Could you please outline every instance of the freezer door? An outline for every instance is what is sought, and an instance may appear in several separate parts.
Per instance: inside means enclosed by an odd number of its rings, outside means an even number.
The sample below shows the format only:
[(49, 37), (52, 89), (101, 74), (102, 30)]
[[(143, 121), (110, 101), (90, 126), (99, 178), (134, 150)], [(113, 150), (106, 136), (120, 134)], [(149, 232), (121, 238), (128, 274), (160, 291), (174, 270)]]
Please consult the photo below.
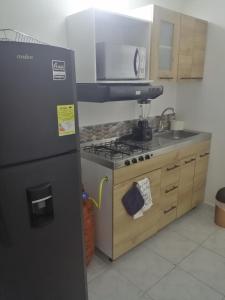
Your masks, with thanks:
[[(0, 105), (1, 109), (0, 128), (0, 166), (4, 166), (33, 160), (53, 156), (59, 154), (68, 152), (79, 147), (77, 111), (75, 89), (75, 76), (74, 55), (72, 51), (66, 49), (44, 45), (31, 44), (11, 42), (0, 42)], [(65, 107), (60, 105), (72, 105), (67, 112), (70, 112), (75, 109), (75, 129), (73, 118), (66, 120), (69, 114), (62, 114)]]
[(7, 300), (86, 300), (86, 276), (84, 262), (84, 257), (82, 224), (80, 169), (80, 156), (76, 153), (16, 167), (7, 168), (0, 170), (0, 287), (0, 300)]

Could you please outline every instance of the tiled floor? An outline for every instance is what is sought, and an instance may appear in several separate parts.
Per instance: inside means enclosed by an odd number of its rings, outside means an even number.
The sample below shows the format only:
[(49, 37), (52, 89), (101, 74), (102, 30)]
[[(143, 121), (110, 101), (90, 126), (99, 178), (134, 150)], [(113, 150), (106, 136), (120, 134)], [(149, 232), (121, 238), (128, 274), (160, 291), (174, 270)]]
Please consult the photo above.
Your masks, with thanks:
[(88, 278), (89, 300), (225, 300), (225, 230), (218, 227), (213, 223), (214, 213), (213, 208), (207, 205), (201, 205), (157, 234), (152, 238), (112, 263), (104, 258), (95, 256), (92, 262), (88, 268)]

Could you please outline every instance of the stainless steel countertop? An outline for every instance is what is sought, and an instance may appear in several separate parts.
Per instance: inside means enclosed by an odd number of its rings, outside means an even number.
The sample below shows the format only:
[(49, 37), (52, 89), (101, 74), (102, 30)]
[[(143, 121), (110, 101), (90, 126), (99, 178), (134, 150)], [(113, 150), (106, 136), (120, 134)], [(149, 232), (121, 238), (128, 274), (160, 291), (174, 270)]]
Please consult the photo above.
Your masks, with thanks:
[[(186, 130), (187, 132), (196, 133), (196, 135), (190, 137), (179, 139), (170, 139), (163, 137), (164, 133), (154, 133), (153, 138), (150, 142), (139, 142), (142, 147), (143, 145), (146, 150), (142, 154), (138, 154), (128, 157), (131, 162), (133, 158), (137, 158), (141, 155), (150, 155), (151, 158), (161, 155), (174, 150), (179, 149), (192, 144), (198, 143), (202, 141), (211, 139), (211, 133)], [(82, 158), (88, 159), (111, 169), (117, 169), (122, 167), (126, 167), (125, 164), (126, 159), (117, 159), (113, 160), (103, 157), (99, 156), (95, 154), (86, 152), (82, 150), (81, 152)], [(85, 146), (93, 144), (99, 144), (108, 141), (117, 139), (119, 137), (116, 137), (112, 139), (103, 140), (87, 143), (81, 145), (81, 150)]]

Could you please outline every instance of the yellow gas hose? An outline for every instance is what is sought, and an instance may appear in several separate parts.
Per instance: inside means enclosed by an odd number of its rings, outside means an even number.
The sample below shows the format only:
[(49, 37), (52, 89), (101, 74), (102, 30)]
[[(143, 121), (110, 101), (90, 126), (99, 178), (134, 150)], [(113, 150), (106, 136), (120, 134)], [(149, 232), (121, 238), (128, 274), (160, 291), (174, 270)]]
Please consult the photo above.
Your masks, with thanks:
[(102, 178), (99, 185), (98, 196), (98, 200), (97, 202), (94, 198), (90, 197), (89, 196), (90, 201), (91, 199), (92, 201), (96, 207), (96, 208), (100, 209), (102, 205), (102, 198), (103, 190), (103, 186), (105, 182), (108, 182), (108, 177), (106, 176)]

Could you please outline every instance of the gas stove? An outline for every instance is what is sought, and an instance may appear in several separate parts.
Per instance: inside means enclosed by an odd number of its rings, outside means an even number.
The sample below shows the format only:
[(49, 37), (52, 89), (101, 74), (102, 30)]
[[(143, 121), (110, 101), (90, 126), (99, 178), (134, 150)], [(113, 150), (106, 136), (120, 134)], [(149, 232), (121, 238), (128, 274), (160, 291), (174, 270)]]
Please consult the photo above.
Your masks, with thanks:
[(85, 145), (81, 147), (82, 149), (82, 157), (99, 163), (114, 169), (122, 167), (130, 166), (130, 165), (139, 163), (149, 159), (153, 156), (152, 150), (154, 149), (152, 142), (145, 143), (143, 142), (138, 142), (130, 140), (125, 140), (116, 138), (109, 140), (104, 140), (99, 142), (91, 143)]

